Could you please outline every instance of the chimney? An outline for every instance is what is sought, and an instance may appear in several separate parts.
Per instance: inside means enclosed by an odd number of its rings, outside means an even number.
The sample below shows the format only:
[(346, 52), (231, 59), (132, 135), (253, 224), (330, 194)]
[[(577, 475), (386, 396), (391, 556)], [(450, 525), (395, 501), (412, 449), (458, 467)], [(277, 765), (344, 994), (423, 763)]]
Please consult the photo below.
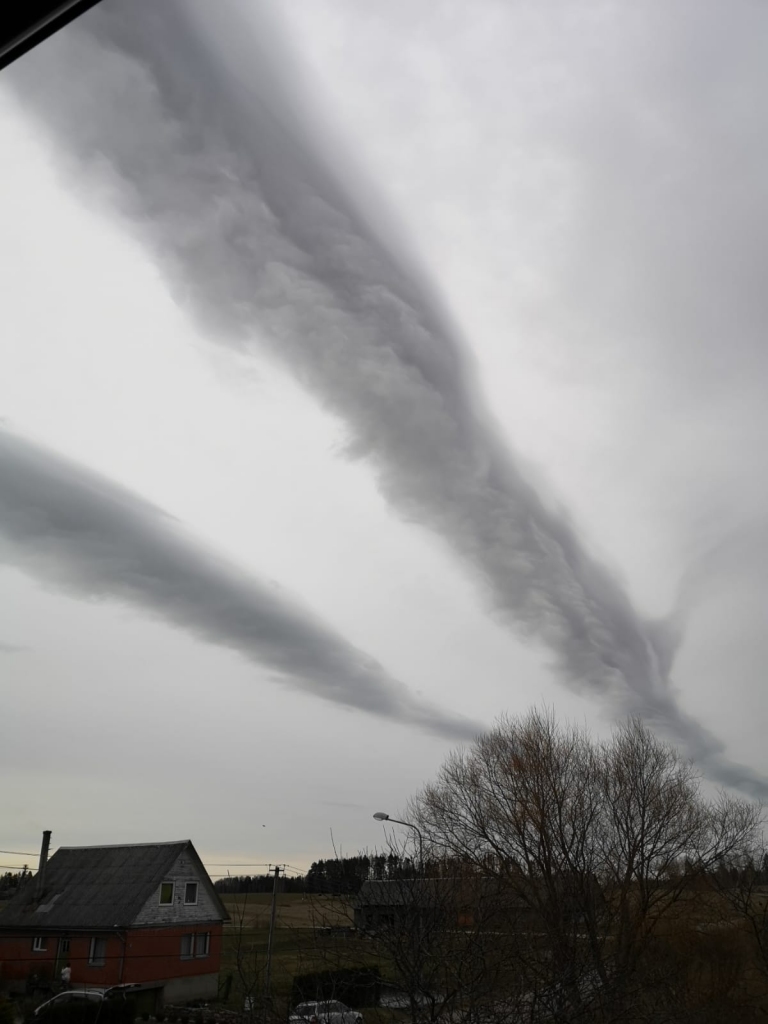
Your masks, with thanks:
[(46, 868), (48, 857), (51, 835), (51, 830), (45, 830), (43, 834), (42, 844), (40, 853), (39, 866), (36, 880), (35, 891), (35, 897), (40, 898), (43, 893), (45, 881)]

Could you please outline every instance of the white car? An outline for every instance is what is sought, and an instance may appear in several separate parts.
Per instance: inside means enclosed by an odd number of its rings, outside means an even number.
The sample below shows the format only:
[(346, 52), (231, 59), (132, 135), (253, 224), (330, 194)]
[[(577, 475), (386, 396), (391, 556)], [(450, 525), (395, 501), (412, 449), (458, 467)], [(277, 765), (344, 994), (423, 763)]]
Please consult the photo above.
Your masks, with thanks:
[(62, 992), (39, 1005), (34, 1011), (33, 1017), (42, 1018), (50, 1011), (66, 1003), (100, 1002), (106, 999), (120, 998), (130, 990), (139, 988), (139, 985), (126, 984), (103, 988), (72, 989)]
[(339, 1001), (302, 1002), (296, 1006), (289, 1018), (289, 1024), (330, 1024), (363, 1024), (363, 1016), (357, 1011), (351, 1009)]

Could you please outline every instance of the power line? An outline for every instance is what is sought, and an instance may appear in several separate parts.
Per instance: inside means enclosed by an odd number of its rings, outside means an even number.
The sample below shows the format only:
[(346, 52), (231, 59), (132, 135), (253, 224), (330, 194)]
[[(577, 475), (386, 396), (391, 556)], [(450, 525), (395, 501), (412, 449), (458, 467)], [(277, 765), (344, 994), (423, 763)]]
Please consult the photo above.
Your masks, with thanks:
[[(0, 864), (0, 869), (5, 869), (21, 871), (23, 867), (27, 867), (28, 873), (32, 874), (27, 865), (6, 865)], [(220, 873), (206, 872), (209, 878), (241, 877), (236, 875), (231, 875), (228, 873)], [(302, 876), (306, 873), (298, 869), (288, 866), (288, 870), (294, 871)], [(245, 876), (248, 877), (267, 877), (267, 873), (262, 875)], [(282, 869), (286, 866), (280, 865)]]
[[(271, 868), (275, 862), (206, 862), (205, 867), (258, 867)], [(0, 854), (28, 857), (37, 857), (39, 852), (33, 853), (18, 851), (0, 850)], [(281, 867), (286, 867), (304, 874), (304, 872), (300, 869), (288, 864), (281, 864)], [(14, 867), (17, 865), (0, 865), (0, 867)]]
[[(236, 864), (208, 863), (204, 864), (206, 870), (210, 867), (262, 867), (270, 869), (274, 866), (274, 861), (268, 864), (264, 863)], [(293, 871), (302, 876), (306, 874), (306, 871), (285, 863), (281, 863), (280, 867), (285, 870)], [(209, 877), (214, 878), (227, 877), (227, 874), (212, 873), (208, 871)]]
[(268, 868), (272, 866), (270, 863), (257, 863), (253, 862), (247, 863), (222, 863), (210, 862), (204, 866), (229, 867), (266, 867)]
[[(0, 869), (14, 870), (19, 871), (26, 867), (29, 872), (29, 867), (27, 864), (19, 865), (0, 864)], [(228, 873), (217, 873), (207, 872), (210, 878), (223, 878), (228, 877)], [(290, 865), (280, 865), (282, 867), (295, 872), (300, 875), (307, 873)], [(269, 868), (273, 865), (266, 864), (240, 865), (228, 865), (232, 867), (241, 867), (248, 866)], [(225, 865), (209, 865), (212, 866), (227, 866)]]
[[(261, 867), (270, 869), (274, 866), (275, 862), (265, 863), (218, 863), (212, 862), (203, 864), (206, 868), (213, 867), (244, 868), (242, 867)], [(287, 869), (298, 872), (300, 874), (306, 874), (305, 870), (297, 868), (288, 864), (281, 863), (280, 868)], [(216, 877), (212, 875), (211, 877)]]

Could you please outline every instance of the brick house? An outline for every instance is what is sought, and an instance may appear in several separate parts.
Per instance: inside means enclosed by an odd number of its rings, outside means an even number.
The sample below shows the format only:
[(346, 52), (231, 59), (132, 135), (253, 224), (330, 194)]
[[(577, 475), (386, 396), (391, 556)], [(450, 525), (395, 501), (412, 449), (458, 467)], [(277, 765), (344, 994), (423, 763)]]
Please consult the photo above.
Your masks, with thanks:
[(23, 989), (31, 975), (57, 982), (63, 965), (70, 963), (73, 987), (109, 986), (124, 983), (138, 983), (157, 988), (164, 1003), (213, 998), (217, 995), (223, 926), (229, 917), (191, 841), (92, 847), (60, 847), (49, 860), (47, 856), (50, 833), (45, 833), (38, 874), (22, 887), (0, 913), (0, 986), (16, 990)]

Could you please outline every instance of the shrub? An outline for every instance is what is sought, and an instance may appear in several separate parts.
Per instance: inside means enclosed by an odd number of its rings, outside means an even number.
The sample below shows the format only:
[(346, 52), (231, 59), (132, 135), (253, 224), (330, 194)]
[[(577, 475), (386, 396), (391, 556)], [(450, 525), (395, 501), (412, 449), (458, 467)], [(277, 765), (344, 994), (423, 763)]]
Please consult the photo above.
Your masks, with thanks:
[(16, 1015), (13, 1003), (9, 1000), (1, 996), (0, 997), (0, 1024), (14, 1024)]

